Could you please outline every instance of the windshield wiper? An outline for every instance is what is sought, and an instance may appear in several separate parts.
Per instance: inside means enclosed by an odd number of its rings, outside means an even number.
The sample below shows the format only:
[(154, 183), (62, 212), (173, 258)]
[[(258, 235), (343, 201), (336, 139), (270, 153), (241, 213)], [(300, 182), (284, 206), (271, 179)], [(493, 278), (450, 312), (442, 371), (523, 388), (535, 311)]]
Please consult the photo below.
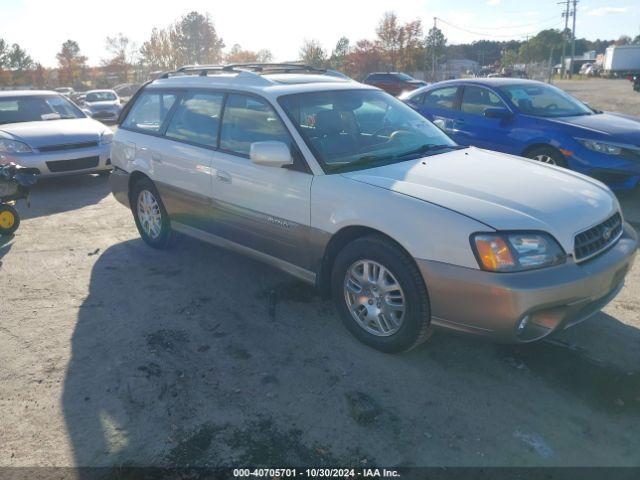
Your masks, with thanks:
[(385, 156), (365, 155), (353, 161), (344, 164), (331, 167), (331, 171), (336, 172), (353, 169), (352, 168), (364, 165), (374, 164), (378, 162), (385, 161), (392, 159), (393, 157), (389, 155)]
[(465, 146), (456, 145), (436, 144), (424, 144), (417, 148), (400, 154), (395, 157), (399, 159), (434, 151), (445, 149), (450, 149), (455, 150), (469, 148)]

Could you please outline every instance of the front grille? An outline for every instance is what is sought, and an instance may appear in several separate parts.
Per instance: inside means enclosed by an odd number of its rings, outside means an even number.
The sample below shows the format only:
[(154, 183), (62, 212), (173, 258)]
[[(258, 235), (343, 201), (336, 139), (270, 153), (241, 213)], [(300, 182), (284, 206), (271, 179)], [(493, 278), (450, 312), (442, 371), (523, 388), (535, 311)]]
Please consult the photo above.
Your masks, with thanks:
[(616, 243), (622, 233), (623, 228), (621, 214), (617, 213), (600, 224), (593, 227), (576, 235), (574, 242), (574, 253), (576, 261), (584, 261), (597, 255)]
[(45, 162), (49, 170), (54, 173), (96, 168), (99, 163), (99, 157), (96, 156), (82, 158), (69, 160), (51, 161)]
[(85, 148), (92, 148), (98, 146), (98, 141), (91, 141), (87, 142), (83, 142), (67, 144), (51, 145), (38, 147), (39, 152), (49, 152), (71, 150)]

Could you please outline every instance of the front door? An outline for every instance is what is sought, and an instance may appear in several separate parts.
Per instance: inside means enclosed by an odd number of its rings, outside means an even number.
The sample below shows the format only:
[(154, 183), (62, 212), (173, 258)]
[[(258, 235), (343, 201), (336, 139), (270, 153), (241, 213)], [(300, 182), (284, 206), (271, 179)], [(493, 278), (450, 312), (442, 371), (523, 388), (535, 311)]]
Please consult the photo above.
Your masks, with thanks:
[(515, 153), (518, 149), (516, 143), (512, 140), (510, 135), (513, 123), (513, 118), (489, 118), (484, 116), (484, 111), (489, 108), (497, 108), (508, 109), (503, 101), (492, 91), (483, 87), (466, 85), (462, 93), (460, 107), (454, 119), (454, 126), (456, 130), (456, 138), (462, 145), (470, 145), (491, 150)]
[(219, 150), (214, 153), (213, 168), (213, 188), (215, 223), (219, 235), (231, 241), (305, 269), (311, 270), (309, 251), (310, 207), (310, 190), (313, 176), (297, 166), (279, 168), (257, 165), (251, 162), (249, 156), (251, 143), (262, 141), (281, 141), (289, 145), (294, 157), (297, 151), (291, 137), (275, 111), (264, 99), (254, 96), (231, 93), (227, 98), (222, 119)]

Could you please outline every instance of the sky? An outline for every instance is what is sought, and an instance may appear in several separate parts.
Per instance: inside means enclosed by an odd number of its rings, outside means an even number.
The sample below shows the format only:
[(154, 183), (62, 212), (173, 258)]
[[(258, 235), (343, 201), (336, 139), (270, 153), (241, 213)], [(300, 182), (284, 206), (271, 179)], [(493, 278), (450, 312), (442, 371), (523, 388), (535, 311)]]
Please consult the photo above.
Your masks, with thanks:
[[(91, 65), (97, 65), (106, 57), (105, 38), (121, 32), (139, 45), (146, 40), (154, 27), (163, 28), (193, 10), (210, 14), (217, 30), (228, 48), (237, 43), (249, 50), (270, 49), (276, 61), (296, 60), (300, 46), (305, 39), (318, 39), (329, 52), (342, 35), (353, 41), (374, 37), (377, 23), (386, 11), (395, 11), (402, 22), (421, 18), (427, 32), (433, 23), (433, 17), (438, 17), (438, 24), (451, 44), (462, 43), (483, 39), (493, 40), (521, 39), (545, 28), (560, 28), (562, 24), (560, 0), (317, 0), (313, 2), (298, 0), (100, 0), (0, 0), (0, 37), (9, 43), (18, 43), (37, 61), (48, 67), (56, 66), (56, 55), (65, 39), (75, 39)], [(636, 0), (579, 0), (576, 33), (577, 37), (612, 39), (624, 34), (634, 37), (640, 33), (640, 2)]]

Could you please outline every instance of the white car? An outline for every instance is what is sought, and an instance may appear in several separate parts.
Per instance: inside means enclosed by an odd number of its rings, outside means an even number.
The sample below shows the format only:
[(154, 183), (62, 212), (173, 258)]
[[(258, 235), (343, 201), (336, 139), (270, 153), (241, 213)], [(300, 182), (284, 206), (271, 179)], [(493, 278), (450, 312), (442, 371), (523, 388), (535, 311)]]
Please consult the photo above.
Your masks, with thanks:
[(618, 293), (633, 262), (638, 244), (635, 232), (623, 219), (617, 199), (605, 185), (585, 176), (518, 157), (472, 148), (461, 148), (435, 126), (400, 101), (378, 89), (304, 68), (265, 65), (250, 67), (194, 67), (167, 74), (143, 87), (129, 103), (112, 145), (112, 190), (117, 199), (131, 208), (142, 239), (153, 247), (166, 248), (174, 230), (260, 259), (332, 294), (339, 313), (350, 332), (368, 345), (387, 352), (405, 351), (423, 342), (437, 326), (506, 342), (530, 342), (577, 323), (596, 313)]
[(101, 123), (89, 118), (75, 105), (65, 97), (53, 91), (0, 91), (0, 164), (13, 162), (42, 176), (54, 176), (84, 173), (108, 173), (111, 169), (110, 156), (110, 144), (114, 134)]
[(87, 92), (86, 93), (83, 102), (83, 107), (92, 118), (99, 120), (105, 123), (115, 123), (117, 120), (121, 110), (121, 102), (119, 97), (114, 90), (92, 90)]

